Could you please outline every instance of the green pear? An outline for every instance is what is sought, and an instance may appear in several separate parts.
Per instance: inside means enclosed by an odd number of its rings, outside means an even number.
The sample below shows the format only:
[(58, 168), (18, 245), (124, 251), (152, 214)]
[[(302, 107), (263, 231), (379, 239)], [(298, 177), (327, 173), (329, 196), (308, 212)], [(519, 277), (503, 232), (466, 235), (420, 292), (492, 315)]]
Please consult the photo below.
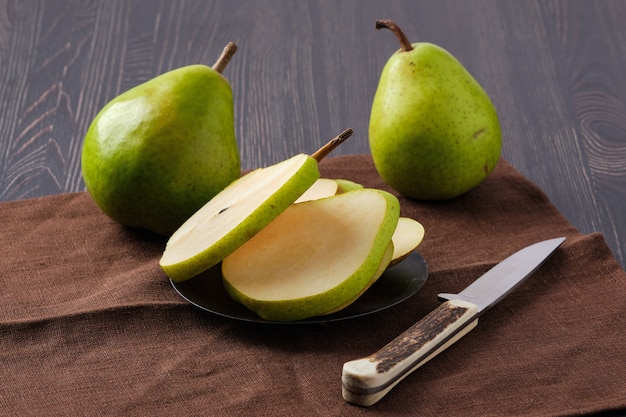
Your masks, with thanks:
[(234, 126), (234, 112), (231, 85), (221, 73), (237, 47), (231, 42), (213, 68), (203, 65), (190, 65), (170, 71), (128, 90), (112, 100), (98, 113), (87, 131), (82, 152), (82, 172), (86, 187), (95, 202), (109, 217), (127, 226), (145, 229), (168, 236), (205, 203), (240, 176), (240, 159)]
[(391, 238), (399, 218), (399, 200), (388, 192), (366, 188), (328, 197), (291, 205), (257, 234), (223, 260), (222, 271), (225, 288), (232, 298), (240, 302), (266, 320), (279, 321), (293, 321), (330, 313), (345, 307), (361, 295), (382, 272), (390, 261), (393, 250)]
[(185, 281), (216, 265), (255, 235), (298, 199), (320, 176), (318, 162), (353, 133), (351, 129), (347, 129), (310, 156), (305, 154), (299, 154), (271, 166), (254, 170), (234, 181), (185, 221), (170, 237), (159, 263), (164, 272), (175, 282)]
[(382, 71), (372, 105), (369, 129), (370, 150), (377, 170), (386, 183), (402, 194), (415, 199), (434, 200), (449, 199), (463, 194), (476, 186), (488, 177), (498, 162), (502, 144), (500, 124), (496, 110), (486, 92), (457, 59), (444, 49), (431, 43), (410, 43), (399, 27), (389, 20), (378, 20), (376, 24), (377, 29), (386, 28), (391, 29), (400, 42), (401, 48), (391, 56)]

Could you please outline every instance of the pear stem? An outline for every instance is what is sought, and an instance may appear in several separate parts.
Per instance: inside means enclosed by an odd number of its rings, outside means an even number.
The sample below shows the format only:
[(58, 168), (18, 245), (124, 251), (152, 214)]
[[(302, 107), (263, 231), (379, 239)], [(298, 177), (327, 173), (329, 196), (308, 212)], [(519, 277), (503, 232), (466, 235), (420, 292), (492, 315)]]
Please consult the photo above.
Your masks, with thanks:
[(402, 31), (393, 21), (389, 20), (376, 20), (375, 25), (376, 29), (380, 29), (385, 28), (390, 29), (394, 34), (400, 43), (401, 45), (401, 49), (406, 52), (413, 50), (413, 48), (410, 42), (406, 36)]
[(310, 156), (318, 162), (318, 163), (326, 156), (347, 139), (353, 134), (353, 129), (348, 128), (327, 143)]
[(237, 45), (233, 42), (229, 42), (224, 48), (222, 53), (218, 59), (211, 68), (221, 74), (226, 67), (237, 50)]

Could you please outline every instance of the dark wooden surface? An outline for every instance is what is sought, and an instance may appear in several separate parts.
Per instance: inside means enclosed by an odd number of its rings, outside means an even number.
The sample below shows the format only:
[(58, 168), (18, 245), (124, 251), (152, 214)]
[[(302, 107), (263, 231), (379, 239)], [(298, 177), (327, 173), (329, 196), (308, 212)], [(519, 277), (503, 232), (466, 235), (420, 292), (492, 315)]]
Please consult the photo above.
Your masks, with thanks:
[(382, 67), (397, 45), (391, 34), (374, 30), (375, 18), (392, 18), (400, 24), (412, 41), (432, 41), (452, 51), (486, 89), (498, 108), (504, 133), (503, 156), (542, 189), (573, 225), (585, 233), (602, 232), (622, 267), (626, 259), (626, 1), (550, 0), (523, 1), (511, 0), (420, 0), (367, 1), (357, 0), (264, 1), (256, 0), (196, 1), (141, 0), (65, 1), (0, 0), (0, 202), (85, 189), (79, 172), (82, 139), (97, 110), (119, 93), (166, 70), (192, 63), (212, 64), (228, 41), (235, 41), (240, 48), (224, 74), (232, 81), (236, 103), (237, 132), (244, 169), (273, 163), (299, 152), (310, 152), (346, 127), (354, 127), (355, 135), (334, 154), (368, 153), (367, 133), (370, 105)]

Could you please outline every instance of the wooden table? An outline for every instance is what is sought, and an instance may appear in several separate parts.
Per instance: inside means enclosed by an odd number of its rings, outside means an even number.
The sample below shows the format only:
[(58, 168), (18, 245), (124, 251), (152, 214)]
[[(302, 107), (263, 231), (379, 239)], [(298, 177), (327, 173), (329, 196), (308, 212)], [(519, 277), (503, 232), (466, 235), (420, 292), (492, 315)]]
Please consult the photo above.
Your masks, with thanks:
[(0, 200), (7, 201), (84, 190), (80, 166), (81, 144), (87, 128), (98, 110), (117, 94), (167, 70), (193, 63), (212, 64), (228, 41), (235, 41), (240, 48), (224, 73), (232, 82), (236, 104), (236, 127), (244, 169), (274, 163), (298, 152), (310, 152), (346, 127), (354, 127), (355, 135), (334, 154), (369, 153), (367, 134), (370, 106), (382, 66), (398, 46), (391, 34), (374, 30), (375, 18), (393, 18), (413, 41), (432, 41), (451, 51), (487, 90), (499, 111), (504, 135), (503, 157), (544, 190), (563, 215), (583, 233), (602, 232), (621, 265), (626, 265), (626, 33), (626, 1), (517, 1), (495, 0), (465, 1), (324, 1), (276, 2), (245, 0), (176, 2), (145, 0), (68, 1), (0, 0)]

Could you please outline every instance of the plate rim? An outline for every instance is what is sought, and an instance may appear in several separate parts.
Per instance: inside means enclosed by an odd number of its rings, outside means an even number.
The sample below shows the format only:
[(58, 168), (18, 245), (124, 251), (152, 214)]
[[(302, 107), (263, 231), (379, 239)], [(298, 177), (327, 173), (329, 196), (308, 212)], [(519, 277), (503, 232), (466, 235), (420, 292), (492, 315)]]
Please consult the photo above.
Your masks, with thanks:
[[(248, 313), (246, 316), (225, 312), (197, 302), (191, 299), (185, 290), (189, 285), (191, 280), (199, 278), (198, 276), (186, 281), (176, 282), (170, 279), (170, 283), (176, 292), (185, 300), (196, 308), (205, 312), (233, 320), (237, 321), (262, 324), (301, 325), (322, 324), (343, 321), (357, 318), (373, 314), (388, 309), (405, 301), (415, 295), (423, 286), (427, 280), (429, 275), (429, 268), (428, 263), (418, 250), (414, 250), (406, 258), (388, 269), (407, 269), (410, 263), (417, 263), (421, 273), (414, 280), (419, 282), (415, 289), (393, 301), (368, 310), (360, 312), (350, 313), (350, 307), (357, 303), (372, 289), (384, 284), (385, 271), (379, 280), (362, 295), (350, 306), (337, 312), (327, 315), (312, 317), (300, 320), (290, 321), (281, 321), (267, 320), (260, 317), (243, 305), (231, 299), (233, 303)], [(220, 279), (220, 283), (225, 295), (230, 298), (223, 286)], [(221, 262), (210, 269), (221, 268)]]

